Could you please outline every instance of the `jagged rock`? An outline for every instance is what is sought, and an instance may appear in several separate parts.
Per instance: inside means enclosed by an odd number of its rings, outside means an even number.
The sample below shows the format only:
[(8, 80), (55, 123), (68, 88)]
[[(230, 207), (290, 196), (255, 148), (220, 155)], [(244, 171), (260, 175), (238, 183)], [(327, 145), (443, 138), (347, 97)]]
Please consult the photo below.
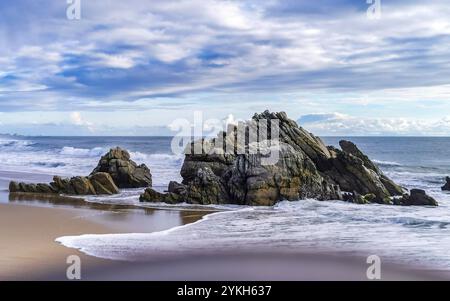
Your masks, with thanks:
[(9, 191), (12, 192), (20, 192), (21, 188), (20, 190), (20, 184), (18, 182), (12, 181), (9, 184)]
[[(383, 174), (375, 164), (352, 143), (348, 141), (340, 141), (341, 150), (327, 146), (317, 137), (300, 127), (283, 112), (275, 113), (266, 111), (260, 114), (255, 114), (252, 119), (244, 124), (248, 130), (244, 131), (248, 141), (253, 129), (257, 129), (264, 121), (277, 120), (279, 124), (279, 159), (273, 164), (262, 164), (274, 146), (267, 142), (259, 140), (260, 145), (255, 146), (250, 143), (239, 145), (236, 126), (229, 127), (226, 133), (219, 133), (217, 138), (210, 140), (198, 140), (188, 147), (181, 172), (183, 188), (169, 188), (170, 193), (178, 196), (175, 201), (199, 204), (222, 204), (227, 203), (247, 205), (272, 205), (281, 200), (295, 200), (309, 198), (324, 200), (352, 199), (352, 202), (392, 204), (391, 197), (403, 194), (403, 189)], [(151, 193), (141, 197), (141, 201), (164, 201), (167, 195)], [(250, 149), (259, 147), (260, 153), (251, 152), (241, 153), (237, 149)], [(232, 152), (226, 152), (223, 144), (217, 143), (224, 136), (224, 145), (232, 145)], [(204, 149), (202, 154), (191, 154), (193, 149)], [(341, 191), (354, 191), (354, 194), (342, 195)], [(173, 195), (169, 201), (174, 201)]]
[(101, 172), (97, 172), (89, 177), (89, 180), (96, 194), (108, 194), (110, 195), (119, 193), (119, 189), (116, 185), (110, 174)]
[(343, 193), (343, 200), (347, 202), (358, 204), (363, 204), (378, 203), (385, 204), (389, 205), (394, 203), (390, 197), (387, 197), (380, 201), (375, 194), (371, 193), (364, 195), (359, 194), (355, 192), (351, 193)]
[(446, 180), (446, 184), (440, 188), (444, 191), (450, 191), (450, 177), (447, 176), (445, 180)]
[(362, 160), (364, 165), (368, 168), (374, 171), (378, 174), (381, 174), (381, 172), (377, 166), (363, 153), (361, 152), (353, 142), (345, 140), (342, 140), (338, 142), (343, 152), (350, 154)]
[(170, 181), (168, 187), (168, 192), (169, 192), (177, 194), (185, 194), (186, 192), (186, 185), (179, 183), (175, 181)]
[(103, 156), (101, 158), (97, 166), (90, 175), (100, 172), (104, 172), (110, 174), (118, 188), (131, 188), (152, 187), (152, 177), (149, 168), (144, 164), (138, 165), (130, 159), (130, 154), (126, 150), (116, 147)]
[(192, 181), (189, 183), (188, 188), (185, 195), (181, 195), (185, 198), (192, 204), (213, 204), (230, 203), (230, 199), (225, 187), (223, 180), (215, 174), (213, 172), (207, 165), (197, 170), (196, 174)]
[(384, 175), (381, 171), (376, 164), (375, 164), (362, 152), (358, 148), (354, 143), (346, 140), (340, 140), (339, 144), (343, 152), (349, 154), (362, 160), (364, 166), (368, 169), (376, 173), (377, 180), (374, 181), (379, 180), (387, 191), (391, 196), (399, 196), (403, 194), (403, 189), (398, 185)]
[(376, 195), (372, 193), (362, 196), (363, 195), (357, 195), (356, 199), (356, 203), (361, 204), (367, 204), (375, 202), (376, 198)]
[(36, 184), (24, 183), (10, 182), (9, 189), (11, 193), (23, 192), (27, 193), (48, 194), (59, 194), (82, 195), (97, 195), (106, 194), (110, 195), (120, 192), (110, 175), (106, 173), (96, 173), (89, 177), (79, 177), (67, 178), (65, 179), (58, 176), (55, 176), (50, 184), (40, 183)]
[(162, 202), (170, 204), (175, 204), (180, 203), (183, 201), (179, 194), (171, 193), (161, 193), (156, 191), (152, 188), (147, 188), (144, 193), (140, 195), (140, 201), (144, 202)]
[(400, 198), (395, 199), (394, 203), (398, 205), (409, 206), (438, 206), (438, 202), (433, 198), (432, 197), (427, 195), (425, 191), (420, 189), (412, 189), (409, 194), (405, 194)]
[(403, 189), (398, 185), (384, 175), (374, 163), (364, 154), (358, 149), (356, 145), (349, 141), (342, 140), (339, 143), (343, 151), (331, 147), (332, 153), (332, 157), (327, 165), (322, 164), (323, 168), (320, 170), (324, 173), (344, 191), (353, 191), (362, 195), (373, 194), (377, 197), (372, 202), (381, 203), (386, 203), (388, 198), (392, 196), (403, 195)]
[(36, 187), (37, 192), (40, 193), (48, 194), (51, 193), (56, 193), (57, 191), (51, 186), (47, 184), (37, 184)]
[(83, 177), (78, 176), (71, 179), (70, 178), (69, 185), (74, 188), (73, 189), (76, 195), (95, 195), (96, 193), (96, 188), (95, 190), (89, 178)]

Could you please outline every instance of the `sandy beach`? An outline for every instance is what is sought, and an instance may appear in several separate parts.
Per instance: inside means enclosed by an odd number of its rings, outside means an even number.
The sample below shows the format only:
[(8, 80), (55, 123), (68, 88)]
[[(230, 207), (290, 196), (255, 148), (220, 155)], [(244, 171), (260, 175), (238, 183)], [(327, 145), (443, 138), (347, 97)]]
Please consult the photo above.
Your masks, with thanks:
[[(142, 231), (138, 221), (165, 219), (165, 227), (160, 224), (152, 229), (147, 221), (146, 231), (150, 232), (170, 227), (170, 223), (176, 225), (181, 222), (177, 217), (181, 212), (167, 214), (166, 210), (155, 210), (154, 215), (141, 215), (135, 212), (130, 213), (95, 210), (90, 209), (48, 208), (17, 204), (0, 204), (0, 280), (66, 280), (67, 256), (78, 255), (82, 263), (82, 280), (366, 280), (366, 265), (363, 258), (351, 258), (326, 254), (313, 254), (300, 252), (296, 254), (232, 254), (222, 253), (215, 256), (198, 254), (187, 255), (180, 258), (170, 258), (153, 262), (122, 262), (91, 257), (73, 249), (67, 248), (55, 242), (55, 238), (66, 235), (120, 233)], [(393, 266), (383, 268), (383, 280), (421, 280), (444, 279), (444, 275), (437, 273), (409, 270)], [(134, 223), (111, 222), (111, 215), (118, 215), (118, 221), (129, 214), (134, 215)], [(194, 221), (201, 217), (202, 213), (182, 212), (186, 217), (185, 222)]]

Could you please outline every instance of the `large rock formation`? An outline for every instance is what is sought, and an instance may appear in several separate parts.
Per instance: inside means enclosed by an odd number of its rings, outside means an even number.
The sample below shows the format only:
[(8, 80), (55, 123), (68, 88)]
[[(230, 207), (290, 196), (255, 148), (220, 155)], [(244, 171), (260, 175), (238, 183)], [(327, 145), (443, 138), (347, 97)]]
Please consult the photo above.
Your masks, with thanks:
[(103, 156), (101, 158), (97, 166), (90, 175), (100, 172), (105, 172), (110, 174), (116, 184), (120, 188), (135, 188), (148, 187), (152, 186), (152, 176), (149, 169), (145, 164), (137, 165), (134, 161), (130, 159), (130, 154), (126, 150), (116, 147)]
[(69, 179), (65, 179), (55, 176), (52, 183), (48, 184), (41, 183), (37, 184), (10, 182), (9, 190), (12, 194), (18, 192), (33, 193), (58, 194), (81, 195), (94, 195), (107, 194), (107, 195), (119, 193), (119, 188), (131, 188), (148, 187), (152, 185), (152, 177), (148, 168), (143, 164), (138, 166), (135, 162), (131, 160), (128, 152), (118, 147), (116, 147), (100, 158), (98, 165), (88, 177), (77, 176)]
[(41, 183), (37, 184), (10, 182), (9, 189), (10, 193), (23, 192), (28, 193), (51, 194), (89, 195), (109, 195), (118, 193), (119, 191), (112, 178), (108, 173), (102, 173), (98, 172), (88, 177), (83, 177), (63, 178), (55, 176), (50, 184)]
[[(360, 203), (378, 203), (393, 204), (393, 197), (403, 195), (403, 189), (384, 175), (375, 164), (352, 143), (348, 141), (340, 141), (341, 150), (327, 146), (317, 137), (300, 127), (283, 112), (276, 113), (266, 112), (254, 115), (251, 121), (235, 126), (229, 127), (226, 133), (219, 133), (217, 138), (209, 140), (198, 140), (188, 146), (183, 166), (181, 170), (182, 183), (170, 183), (167, 193), (159, 193), (149, 187), (139, 199), (144, 202), (154, 202), (208, 204), (272, 205), (281, 200), (295, 200), (309, 198), (324, 200), (344, 200)], [(278, 123), (278, 141), (271, 139), (272, 130), (270, 121), (274, 121), (274, 126)], [(240, 132), (245, 134), (245, 144), (237, 138)], [(262, 126), (267, 127), (268, 135), (261, 135)], [(272, 164), (267, 164), (275, 152), (278, 154)], [(204, 152), (191, 154), (197, 149)], [(429, 200), (423, 200), (425, 205), (430, 204)], [(256, 138), (259, 143), (249, 138)], [(419, 205), (415, 200), (413, 203)]]

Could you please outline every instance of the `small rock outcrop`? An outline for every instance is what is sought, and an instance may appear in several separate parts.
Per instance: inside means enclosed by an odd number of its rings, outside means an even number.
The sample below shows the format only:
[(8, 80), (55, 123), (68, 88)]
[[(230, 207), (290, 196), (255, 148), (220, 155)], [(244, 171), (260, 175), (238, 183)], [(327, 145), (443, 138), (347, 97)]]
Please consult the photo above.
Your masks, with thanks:
[(137, 165), (134, 161), (130, 159), (130, 154), (126, 150), (116, 147), (103, 156), (101, 158), (97, 166), (90, 175), (100, 172), (104, 172), (110, 174), (116, 184), (120, 188), (131, 188), (152, 187), (152, 176), (149, 169), (145, 164)]
[(405, 194), (400, 198), (394, 198), (394, 202), (396, 205), (409, 206), (438, 206), (438, 202), (433, 198), (432, 197), (427, 195), (425, 191), (420, 189), (412, 189), (409, 194)]
[(71, 178), (63, 178), (55, 176), (50, 184), (41, 183), (37, 184), (10, 182), (9, 189), (10, 193), (23, 192), (27, 193), (50, 194), (58, 194), (81, 195), (109, 195), (118, 193), (119, 191), (112, 178), (108, 173), (96, 173), (88, 177), (83, 177), (79, 176)]
[[(340, 141), (340, 149), (327, 146), (317, 137), (300, 127), (283, 112), (275, 113), (267, 111), (260, 114), (255, 114), (251, 120), (237, 126), (231, 126), (212, 140), (201, 139), (188, 146), (181, 171), (182, 183), (172, 182), (169, 186), (167, 193), (159, 193), (149, 187), (139, 199), (143, 202), (155, 202), (205, 204), (274, 205), (277, 201), (311, 198), (322, 200), (345, 200), (361, 204), (370, 203), (393, 204), (393, 198), (404, 194), (404, 190), (382, 173), (378, 167), (350, 141)], [(264, 125), (269, 133), (272, 120), (277, 120), (278, 127), (276, 143), (258, 134)], [(277, 160), (270, 164), (264, 164), (274, 151), (278, 152)], [(416, 193), (412, 200), (404, 201), (405, 204), (419, 204)], [(246, 137), (244, 145), (237, 138), (240, 130)], [(249, 141), (252, 132), (258, 139), (256, 144)], [(204, 151), (192, 154), (195, 149)]]
[(152, 177), (149, 168), (143, 164), (138, 166), (135, 162), (131, 160), (128, 151), (120, 148), (116, 147), (100, 158), (98, 165), (88, 177), (80, 176), (69, 178), (63, 178), (55, 176), (50, 184), (41, 183), (37, 184), (10, 182), (9, 189), (10, 193), (16, 193), (20, 192), (25, 193), (52, 194), (87, 195), (109, 195), (119, 193), (119, 188), (131, 188), (148, 187), (152, 185)]
[(445, 179), (446, 180), (446, 184), (440, 188), (444, 191), (450, 191), (450, 177), (447, 176)]

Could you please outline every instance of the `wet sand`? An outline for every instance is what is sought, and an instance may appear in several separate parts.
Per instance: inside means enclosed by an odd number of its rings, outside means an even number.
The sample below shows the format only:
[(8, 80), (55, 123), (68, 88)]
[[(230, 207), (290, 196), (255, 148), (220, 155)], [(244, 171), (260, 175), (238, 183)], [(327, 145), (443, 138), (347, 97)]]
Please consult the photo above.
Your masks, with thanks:
[(113, 265), (113, 261), (88, 256), (76, 250), (67, 248), (54, 241), (58, 237), (68, 235), (117, 233), (140, 232), (148, 232), (164, 230), (201, 218), (202, 214), (162, 210), (153, 210), (152, 214), (148, 212), (139, 212), (124, 210), (120, 211), (59, 208), (47, 208), (16, 204), (0, 204), (0, 280), (25, 280), (48, 279), (62, 280), (66, 279), (66, 258), (70, 255), (78, 255), (81, 259), (84, 278), (88, 278), (91, 271), (97, 272)]
[(100, 224), (86, 220), (81, 221), (79, 217), (86, 213), (77, 210), (35, 207), (9, 204), (0, 204), (0, 280), (28, 280), (41, 279), (50, 273), (64, 277), (67, 265), (66, 258), (70, 255), (78, 255), (82, 259), (83, 265), (90, 266), (107, 264), (108, 261), (87, 256), (75, 250), (68, 249), (54, 242), (54, 239), (63, 233), (79, 234), (92, 232), (99, 233), (108, 233), (109, 229)]

